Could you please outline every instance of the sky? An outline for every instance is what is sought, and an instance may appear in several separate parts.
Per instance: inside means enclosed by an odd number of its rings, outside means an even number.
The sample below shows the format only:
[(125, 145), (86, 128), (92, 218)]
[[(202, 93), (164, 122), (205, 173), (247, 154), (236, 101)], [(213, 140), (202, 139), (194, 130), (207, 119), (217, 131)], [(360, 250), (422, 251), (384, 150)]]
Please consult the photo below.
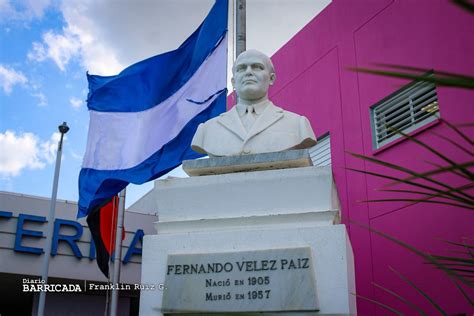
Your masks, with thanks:
[[(57, 145), (59, 138), (58, 125), (66, 121), (70, 129), (65, 137), (59, 182), (58, 199), (78, 201), (78, 178), (86, 145), (89, 121), (89, 116), (85, 102), (88, 91), (86, 72), (101, 75), (115, 75), (128, 66), (146, 58), (175, 49), (197, 28), (207, 14), (215, 0), (0, 0), (0, 191), (5, 191), (47, 197), (51, 196)], [(247, 0), (247, 48), (255, 48), (271, 56), (322, 10), (329, 4), (331, 0)], [(128, 185), (126, 205), (130, 205), (152, 188), (152, 182), (142, 185)], [(235, 58), (233, 51), (233, 19), (229, 19), (229, 66)], [(184, 177), (183, 169), (179, 168), (167, 175)], [(232, 0), (228, 11), (231, 17), (234, 10)]]

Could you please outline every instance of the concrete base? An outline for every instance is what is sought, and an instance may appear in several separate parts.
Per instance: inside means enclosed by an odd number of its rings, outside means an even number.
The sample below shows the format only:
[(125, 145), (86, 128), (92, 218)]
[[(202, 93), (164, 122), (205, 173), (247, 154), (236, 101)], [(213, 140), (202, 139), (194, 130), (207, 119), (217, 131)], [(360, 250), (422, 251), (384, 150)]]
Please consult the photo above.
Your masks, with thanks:
[[(355, 293), (355, 283), (353, 265), (353, 256), (344, 225), (335, 225), (333, 226), (306, 228), (293, 228), (285, 229), (256, 227), (252, 229), (234, 229), (226, 231), (199, 232), (193, 233), (173, 233), (158, 235), (145, 236), (143, 248), (142, 267), (142, 284), (161, 284), (165, 283), (167, 260), (169, 254), (199, 254), (199, 253), (259, 250), (281, 248), (310, 247), (312, 251), (317, 290), (320, 310), (316, 315), (355, 315), (355, 297), (349, 293)], [(141, 291), (140, 310), (140, 315), (163, 315), (161, 311), (164, 290), (155, 290)], [(196, 295), (205, 295), (205, 293), (196, 293)], [(167, 287), (171, 285), (163, 284)]]
[[(338, 225), (339, 204), (330, 167), (305, 167), (289, 169), (258, 171), (155, 181), (153, 194), (157, 204), (159, 221), (155, 223), (157, 234), (145, 236), (143, 247), (142, 268), (142, 286), (150, 285), (153, 289), (141, 291), (140, 315), (163, 315), (163, 291), (172, 291), (173, 284), (164, 284), (169, 270), (169, 255), (182, 255), (191, 258), (193, 254), (208, 254), (199, 258), (222, 258), (222, 253), (262, 252), (272, 249), (280, 249), (275, 253), (285, 253), (284, 249), (309, 248), (311, 268), (314, 272), (314, 283), (316, 287), (316, 306), (320, 308), (316, 315), (348, 315), (356, 313), (354, 292), (355, 288), (352, 250), (344, 225)], [(204, 301), (208, 291), (231, 290), (231, 288), (207, 288), (202, 281), (195, 283), (192, 276), (184, 281), (189, 283), (192, 294), (171, 293), (165, 297), (200, 296)], [(273, 275), (269, 284), (273, 293), (282, 297), (292, 296), (292, 292), (271, 282), (279, 280)], [(275, 310), (280, 315), (295, 315), (294, 310), (284, 308)], [(206, 313), (206, 310), (192, 309), (176, 313)], [(223, 308), (212, 309), (213, 313), (234, 310)], [(267, 272), (259, 272), (248, 276), (266, 276)], [(302, 315), (311, 315), (317, 311), (309, 309)], [(224, 275), (209, 274), (209, 278), (223, 277)], [(251, 256), (246, 260), (256, 260), (257, 254)], [(254, 311), (272, 311), (263, 307)], [(162, 283), (167, 289), (158, 290)], [(229, 278), (235, 278), (235, 274), (229, 273)], [(288, 280), (295, 281), (291, 275)]]
[(172, 222), (191, 221), (206, 219), (225, 219), (258, 216), (297, 214), (316, 212), (332, 212), (332, 219), (336, 216), (340, 207), (336, 189), (333, 182), (331, 168), (327, 167), (308, 167), (288, 169), (246, 172), (185, 178), (177, 178), (160, 180), (155, 182), (154, 193), (160, 226), (164, 223)]

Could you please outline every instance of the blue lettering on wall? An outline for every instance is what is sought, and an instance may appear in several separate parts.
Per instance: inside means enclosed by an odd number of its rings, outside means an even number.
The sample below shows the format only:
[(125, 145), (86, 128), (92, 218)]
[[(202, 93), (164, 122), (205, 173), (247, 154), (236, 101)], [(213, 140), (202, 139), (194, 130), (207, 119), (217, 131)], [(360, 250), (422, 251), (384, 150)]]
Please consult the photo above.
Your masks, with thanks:
[[(79, 222), (61, 219), (55, 219), (52, 241), (51, 255), (53, 256), (57, 255), (58, 251), (59, 242), (66, 242), (69, 246), (77, 258), (81, 259), (83, 256), (77, 244), (83, 234), (83, 227)], [(44, 252), (43, 247), (35, 247), (23, 246), (22, 243), (24, 237), (43, 238), (43, 232), (24, 228), (26, 222), (47, 223), (46, 217), (26, 214), (19, 214), (18, 217), (16, 232), (14, 247), (14, 251), (26, 253), (41, 254)], [(142, 245), (144, 233), (142, 229), (138, 229), (135, 233), (125, 256), (122, 261), (125, 265), (128, 263), (133, 255), (142, 255)], [(89, 260), (96, 260), (96, 248), (93, 240), (91, 237), (89, 252)], [(61, 227), (70, 227), (76, 231), (73, 235), (67, 235), (61, 234)], [(12, 212), (0, 211), (0, 219), (4, 218), (8, 219), (13, 217)], [(113, 261), (114, 252), (111, 257)]]
[(12, 217), (12, 212), (0, 211), (0, 217), (7, 218), (7, 219)]
[[(58, 253), (57, 252), (59, 241), (65, 241), (71, 248), (74, 254), (78, 258), (83, 258), (79, 248), (76, 243), (81, 237), (83, 232), (83, 227), (77, 222), (68, 220), (60, 219), (56, 219), (54, 225), (54, 230), (52, 242), (51, 255), (54, 256)], [(77, 232), (73, 235), (64, 235), (60, 233), (60, 230), (63, 225), (63, 227), (68, 226), (74, 228)]]
[(144, 233), (142, 229), (138, 229), (140, 230), (137, 230), (132, 241), (126, 254), (123, 260), (124, 265), (125, 264), (129, 262), (132, 255), (137, 254), (141, 255), (142, 253), (142, 247), (138, 248), (136, 246), (139, 240), (142, 245)]
[(24, 235), (25, 236), (41, 238), (44, 234), (40, 231), (28, 230), (23, 228), (25, 221), (37, 222), (44, 223), (46, 222), (46, 218), (42, 216), (29, 215), (25, 214), (19, 214), (18, 218), (16, 236), (15, 238), (14, 251), (38, 254), (44, 253), (42, 248), (22, 246), (21, 242)]
[(89, 253), (89, 259), (92, 260), (96, 259), (96, 249), (94, 240), (91, 236), (90, 244)]

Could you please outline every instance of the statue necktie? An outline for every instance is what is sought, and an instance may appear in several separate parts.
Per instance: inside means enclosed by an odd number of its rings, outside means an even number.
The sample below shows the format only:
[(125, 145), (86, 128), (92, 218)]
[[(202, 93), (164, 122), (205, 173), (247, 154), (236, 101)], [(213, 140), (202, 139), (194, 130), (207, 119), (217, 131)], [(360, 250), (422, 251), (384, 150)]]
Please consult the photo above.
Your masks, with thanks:
[(249, 105), (243, 118), (243, 124), (247, 132), (250, 130), (256, 119), (256, 116), (254, 108), (252, 105)]

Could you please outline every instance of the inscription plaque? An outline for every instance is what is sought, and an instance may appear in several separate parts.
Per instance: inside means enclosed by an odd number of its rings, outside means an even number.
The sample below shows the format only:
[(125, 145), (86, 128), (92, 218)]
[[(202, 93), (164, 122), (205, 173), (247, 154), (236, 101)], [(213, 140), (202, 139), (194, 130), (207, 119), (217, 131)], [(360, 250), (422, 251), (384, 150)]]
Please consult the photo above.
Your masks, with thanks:
[(169, 255), (166, 270), (165, 284), (166, 288), (163, 295), (162, 311), (166, 313), (187, 312), (236, 312), (291, 311), (318, 311), (318, 303), (311, 251), (309, 247), (224, 253), (190, 254)]

